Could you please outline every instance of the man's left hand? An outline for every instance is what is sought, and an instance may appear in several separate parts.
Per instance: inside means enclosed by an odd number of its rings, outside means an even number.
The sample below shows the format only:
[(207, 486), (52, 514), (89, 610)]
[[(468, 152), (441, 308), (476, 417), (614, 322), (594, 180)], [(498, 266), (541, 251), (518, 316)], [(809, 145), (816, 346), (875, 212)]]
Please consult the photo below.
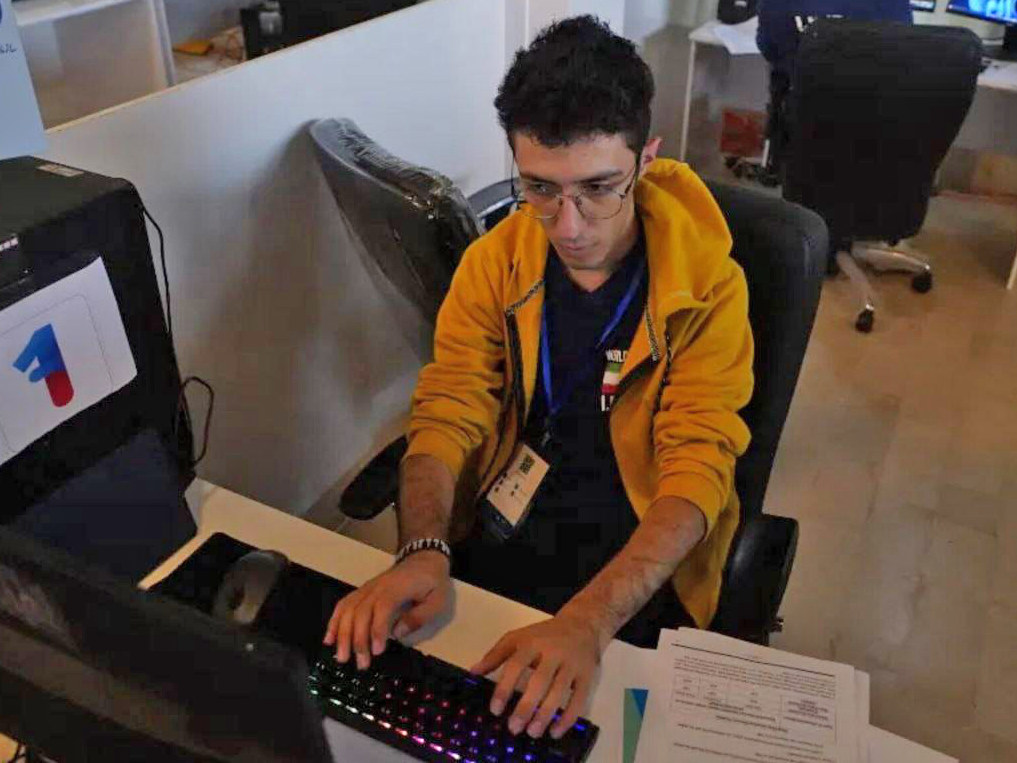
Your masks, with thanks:
[(525, 730), (534, 739), (542, 735), (561, 706), (566, 708), (551, 729), (551, 735), (558, 739), (571, 727), (585, 707), (601, 656), (601, 639), (598, 631), (583, 615), (563, 612), (549, 620), (506, 633), (471, 671), (485, 676), (502, 665), (502, 671), (491, 701), (491, 713), (502, 715), (524, 670), (533, 668), (524, 690), (509, 719), (508, 728), (515, 735)]

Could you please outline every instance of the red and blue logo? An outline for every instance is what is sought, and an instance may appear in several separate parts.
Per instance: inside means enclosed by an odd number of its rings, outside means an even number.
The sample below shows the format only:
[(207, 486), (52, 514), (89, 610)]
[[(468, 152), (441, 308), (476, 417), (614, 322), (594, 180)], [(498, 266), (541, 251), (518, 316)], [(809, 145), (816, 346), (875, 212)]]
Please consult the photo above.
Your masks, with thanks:
[(27, 345), (15, 361), (13, 366), (22, 373), (28, 372), (34, 361), (38, 360), (38, 364), (29, 374), (29, 381), (34, 384), (44, 379), (52, 402), (55, 407), (63, 407), (70, 403), (74, 396), (74, 389), (61, 352), (52, 324), (47, 324), (34, 332)]

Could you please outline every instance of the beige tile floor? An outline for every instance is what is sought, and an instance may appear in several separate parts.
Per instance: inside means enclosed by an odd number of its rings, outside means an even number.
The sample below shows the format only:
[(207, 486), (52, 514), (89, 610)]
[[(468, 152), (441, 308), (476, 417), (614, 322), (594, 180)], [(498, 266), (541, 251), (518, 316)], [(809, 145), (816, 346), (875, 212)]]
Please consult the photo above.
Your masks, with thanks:
[(197, 56), (174, 51), (173, 55), (178, 83), (183, 83), (221, 71), (243, 62), (244, 55), (243, 38), (240, 27), (226, 30), (212, 38), (213, 47), (205, 56)]
[(815, 330), (778, 457), (767, 501), (769, 511), (796, 517), (802, 525), (798, 556), (783, 608), (786, 630), (774, 640), (780, 648), (854, 664), (871, 673), (873, 723), (971, 762), (1017, 761), (1017, 294), (1002, 288), (1017, 241), (1017, 209), (963, 199), (935, 198), (924, 231), (909, 244), (933, 262), (937, 286), (925, 297), (911, 293), (905, 276), (886, 275), (875, 278), (882, 306), (873, 335), (858, 335), (851, 325), (857, 306), (846, 278), (827, 281)]

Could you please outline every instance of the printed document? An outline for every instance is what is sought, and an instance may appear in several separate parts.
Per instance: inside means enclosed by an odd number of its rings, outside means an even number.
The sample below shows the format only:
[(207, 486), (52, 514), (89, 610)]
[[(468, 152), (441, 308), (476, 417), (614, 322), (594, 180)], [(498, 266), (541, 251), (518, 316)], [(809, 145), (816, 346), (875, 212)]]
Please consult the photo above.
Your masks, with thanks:
[(717, 763), (721, 761), (766, 761), (770, 763), (859, 763), (860, 708), (856, 696), (855, 668), (791, 654), (694, 629), (662, 630), (658, 648), (659, 671), (654, 674), (636, 756), (637, 763)]

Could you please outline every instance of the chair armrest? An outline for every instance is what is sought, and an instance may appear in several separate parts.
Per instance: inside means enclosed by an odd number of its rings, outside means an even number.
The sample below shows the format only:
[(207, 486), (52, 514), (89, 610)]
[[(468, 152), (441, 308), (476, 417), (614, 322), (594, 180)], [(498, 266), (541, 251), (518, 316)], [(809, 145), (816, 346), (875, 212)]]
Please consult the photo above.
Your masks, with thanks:
[(709, 630), (760, 644), (768, 644), (770, 633), (779, 631), (782, 627), (778, 612), (792, 568), (796, 550), (799, 529), (797, 520), (765, 514), (746, 521), (736, 538), (728, 559), (717, 612)]
[(399, 466), (408, 446), (405, 436), (391, 443), (369, 463), (343, 492), (340, 498), (339, 508), (348, 517), (358, 520), (370, 520), (397, 501), (399, 486)]
[(511, 211), (511, 207), (515, 200), (512, 194), (512, 184), (510, 180), (503, 180), (488, 186), (471, 195), (468, 200), (472, 210), (476, 216), (482, 223), (485, 230), (490, 230)]

